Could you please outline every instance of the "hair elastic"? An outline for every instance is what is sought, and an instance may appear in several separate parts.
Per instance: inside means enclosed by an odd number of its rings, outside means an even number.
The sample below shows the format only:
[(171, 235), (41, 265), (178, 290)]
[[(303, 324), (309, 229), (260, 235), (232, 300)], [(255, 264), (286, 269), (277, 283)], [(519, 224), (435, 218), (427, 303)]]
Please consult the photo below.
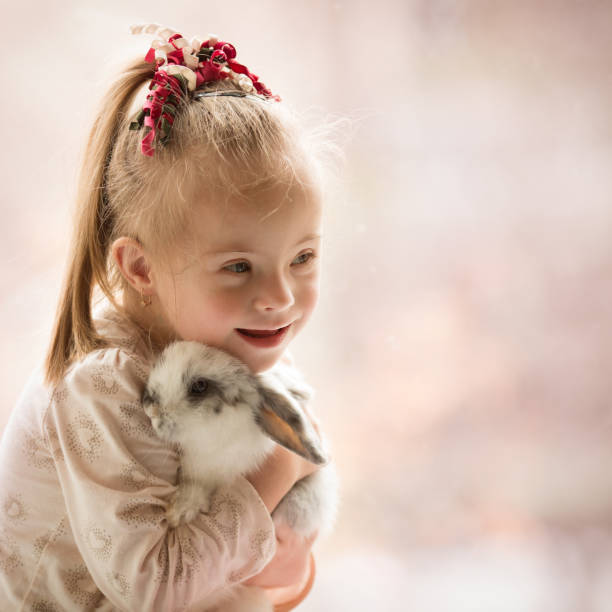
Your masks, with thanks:
[(269, 100), (262, 96), (251, 94), (243, 91), (234, 90), (230, 91), (197, 91), (193, 93), (193, 98), (216, 97), (229, 97), (248, 98), (260, 101), (261, 102), (266, 102)]

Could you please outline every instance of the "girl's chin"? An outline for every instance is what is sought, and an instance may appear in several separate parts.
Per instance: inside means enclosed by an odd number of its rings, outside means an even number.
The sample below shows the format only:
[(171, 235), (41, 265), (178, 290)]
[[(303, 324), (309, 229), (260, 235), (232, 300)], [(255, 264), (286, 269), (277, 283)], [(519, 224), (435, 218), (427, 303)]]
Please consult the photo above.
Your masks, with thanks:
[(278, 351), (272, 351), (267, 355), (239, 355), (238, 358), (245, 362), (253, 374), (261, 373), (272, 368), (281, 358), (284, 351), (280, 350)]
[(235, 352), (234, 355), (248, 366), (252, 373), (257, 374), (271, 369), (283, 356), (287, 347), (285, 344), (272, 349), (268, 349), (264, 351), (260, 350), (243, 350)]

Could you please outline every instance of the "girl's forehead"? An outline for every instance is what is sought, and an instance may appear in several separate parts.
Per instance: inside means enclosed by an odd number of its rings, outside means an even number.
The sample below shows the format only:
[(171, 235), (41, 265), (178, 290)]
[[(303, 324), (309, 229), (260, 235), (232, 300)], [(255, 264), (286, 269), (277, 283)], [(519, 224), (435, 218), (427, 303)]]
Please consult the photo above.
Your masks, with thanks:
[(242, 245), (252, 247), (262, 241), (268, 241), (273, 238), (278, 241), (287, 241), (298, 240), (307, 235), (320, 233), (321, 211), (320, 197), (317, 190), (308, 185), (295, 182), (291, 185), (277, 185), (263, 189), (255, 189), (246, 195), (205, 198), (194, 206), (190, 229), (202, 250), (249, 250), (236, 248)]

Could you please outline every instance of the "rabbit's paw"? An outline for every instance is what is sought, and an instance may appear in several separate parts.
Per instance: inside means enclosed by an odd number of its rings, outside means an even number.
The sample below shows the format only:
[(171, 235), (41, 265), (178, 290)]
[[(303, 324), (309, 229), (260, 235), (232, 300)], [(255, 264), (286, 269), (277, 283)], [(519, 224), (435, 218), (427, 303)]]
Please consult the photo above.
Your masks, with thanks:
[(208, 512), (210, 505), (209, 497), (200, 490), (191, 486), (181, 486), (172, 497), (166, 512), (166, 518), (170, 527), (176, 527), (183, 522), (191, 522), (201, 512)]
[(338, 486), (337, 475), (333, 462), (314, 473), (297, 482), (278, 505), (273, 514), (275, 520), (283, 520), (297, 533), (305, 537), (311, 536), (316, 530), (320, 535), (329, 533), (335, 520), (338, 502)]

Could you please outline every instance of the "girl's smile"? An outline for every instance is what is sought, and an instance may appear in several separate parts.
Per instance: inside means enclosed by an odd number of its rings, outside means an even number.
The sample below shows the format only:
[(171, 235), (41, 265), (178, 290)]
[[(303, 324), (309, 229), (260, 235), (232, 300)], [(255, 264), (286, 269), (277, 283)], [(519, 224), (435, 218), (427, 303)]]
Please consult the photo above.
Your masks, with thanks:
[(271, 348), (280, 344), (289, 330), (291, 324), (274, 330), (254, 330), (238, 329), (236, 330), (243, 340), (254, 346), (261, 348)]

